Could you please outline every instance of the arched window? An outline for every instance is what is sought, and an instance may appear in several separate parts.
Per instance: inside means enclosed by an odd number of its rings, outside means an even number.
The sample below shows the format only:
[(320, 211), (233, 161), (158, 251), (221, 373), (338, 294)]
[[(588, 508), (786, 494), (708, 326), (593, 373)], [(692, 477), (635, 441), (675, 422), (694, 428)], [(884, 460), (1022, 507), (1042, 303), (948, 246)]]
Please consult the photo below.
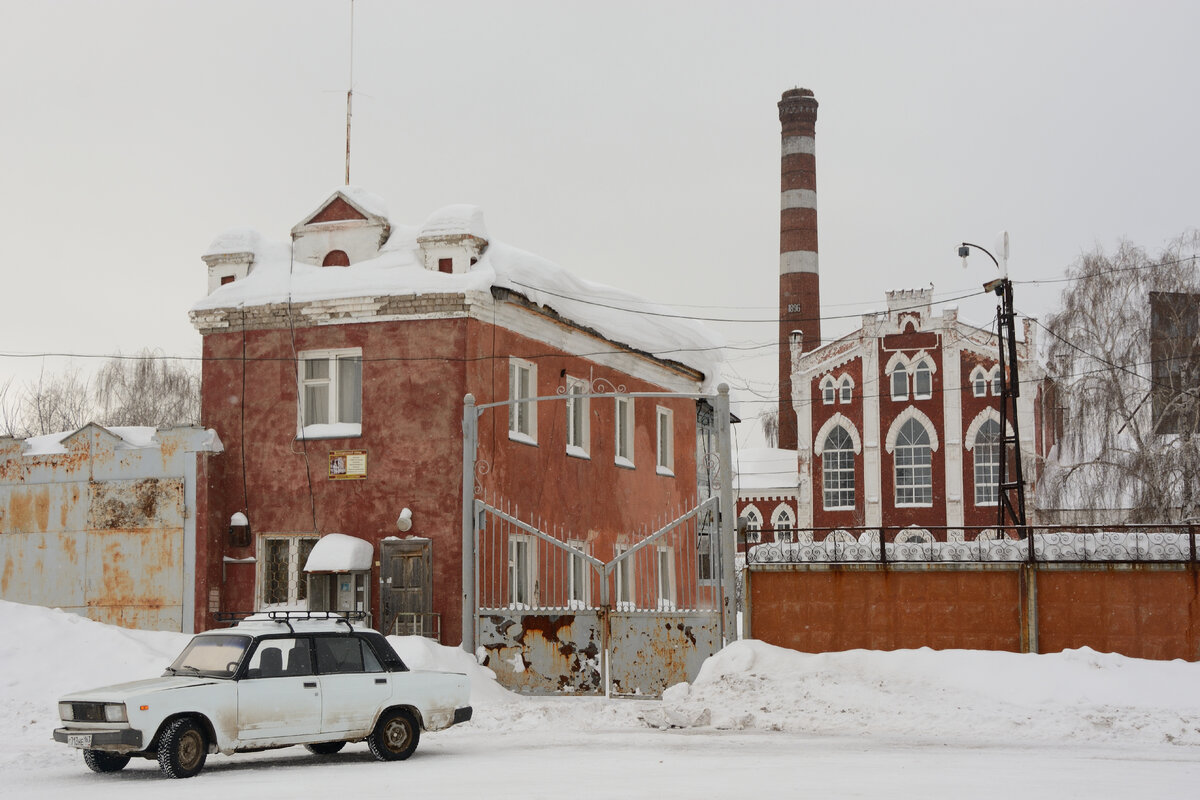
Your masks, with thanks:
[(836, 396), (836, 391), (832, 376), (827, 376), (821, 383), (822, 400), (823, 404), (829, 405), (834, 404)]
[(980, 505), (993, 505), (998, 503), (998, 492), (1000, 457), (1000, 427), (997, 421), (989, 419), (981, 425), (975, 439), (973, 448), (974, 458), (974, 478), (975, 504)]
[(891, 375), (891, 395), (893, 400), (906, 400), (908, 396), (908, 373), (906, 367), (902, 364), (897, 364)]
[(992, 376), (992, 392), (994, 396), (1000, 396), (1002, 391), (1001, 382), (1001, 376), (999, 367), (995, 367)]
[(747, 521), (745, 539), (748, 544), (760, 542), (761, 537), (761, 529), (762, 521), (760, 516), (756, 509), (750, 508), (745, 511), (743, 515)]
[(842, 404), (849, 404), (852, 399), (852, 380), (847, 376), (842, 378), (840, 385), (840, 397), (839, 402)]
[(794, 541), (793, 526), (793, 522), (789, 511), (785, 506), (780, 506), (773, 516), (772, 525), (774, 529), (775, 537), (776, 542), (789, 543)]
[(984, 370), (980, 367), (976, 367), (971, 374), (972, 392), (973, 396), (978, 397), (982, 397), (986, 396), (988, 389), (988, 377)]
[(347, 253), (341, 250), (331, 250), (325, 257), (322, 263), (323, 267), (337, 266), (340, 267), (347, 267), (351, 264)]
[(917, 363), (915, 368), (913, 382), (913, 393), (915, 399), (927, 399), (931, 397), (932, 393), (932, 374), (928, 363), (924, 358)]
[(854, 446), (851, 435), (840, 425), (832, 430), (824, 441), (821, 457), (822, 461), (824, 510), (853, 509), (855, 504)]
[(932, 505), (932, 464), (930, 438), (924, 426), (914, 419), (908, 419), (899, 430), (894, 451), (896, 504), (901, 506)]

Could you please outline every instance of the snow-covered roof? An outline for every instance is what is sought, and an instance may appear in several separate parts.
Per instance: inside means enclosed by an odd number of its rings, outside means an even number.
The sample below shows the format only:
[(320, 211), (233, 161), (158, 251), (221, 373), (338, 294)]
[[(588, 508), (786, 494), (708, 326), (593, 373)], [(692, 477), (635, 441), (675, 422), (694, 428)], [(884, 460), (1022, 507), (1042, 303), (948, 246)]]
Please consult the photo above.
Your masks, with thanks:
[(469, 235), (486, 241), (489, 238), (484, 224), (482, 211), (478, 206), (467, 204), (455, 204), (439, 209), (429, 216), (421, 226), (418, 236), (419, 239), (454, 236)]
[(260, 247), (261, 236), (256, 230), (248, 228), (238, 228), (225, 231), (215, 237), (206, 250), (202, 257), (247, 252), (256, 253)]
[(431, 216), (422, 228), (392, 224), (392, 233), (377, 256), (335, 270), (292, 261), (290, 243), (274, 243), (261, 238), (254, 242), (254, 267), (248, 276), (219, 287), (192, 307), (193, 311), (276, 303), (450, 292), (488, 292), (494, 287), (508, 289), (555, 311), (561, 316), (611, 340), (666, 359), (677, 361), (705, 374), (705, 390), (717, 386), (724, 343), (720, 336), (699, 322), (683, 318), (668, 307), (653, 303), (635, 294), (580, 278), (554, 262), (494, 240), (468, 272), (449, 274), (424, 269), (417, 238), (424, 231), (455, 226), (486, 236), (481, 213), (475, 206), (451, 206)]
[[(29, 437), (23, 440), (22, 456), (62, 455), (67, 453), (65, 441), (77, 433), (91, 426), (108, 432), (123, 441), (117, 446), (122, 449), (158, 448), (161, 443), (154, 437), (159, 430), (150, 426), (119, 426), (105, 427), (91, 424), (75, 430)], [(219, 451), (221, 447), (214, 430), (209, 429), (201, 434), (205, 437), (198, 449)]]
[(790, 449), (768, 448), (749, 448), (738, 451), (734, 465), (736, 486), (740, 492), (771, 489), (794, 489), (798, 484), (798, 472), (797, 451)]
[(338, 533), (330, 533), (321, 537), (313, 547), (304, 567), (304, 572), (345, 572), (369, 570), (371, 566), (374, 550), (370, 543), (362, 539)]

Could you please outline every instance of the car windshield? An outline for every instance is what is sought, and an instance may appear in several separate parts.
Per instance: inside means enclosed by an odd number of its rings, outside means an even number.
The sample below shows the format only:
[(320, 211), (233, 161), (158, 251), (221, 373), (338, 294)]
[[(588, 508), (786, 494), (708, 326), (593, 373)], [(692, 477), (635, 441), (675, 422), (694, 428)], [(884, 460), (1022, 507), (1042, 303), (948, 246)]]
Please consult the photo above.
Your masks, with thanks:
[(170, 675), (188, 674), (200, 674), (216, 677), (231, 677), (236, 671), (251, 641), (251, 637), (229, 634), (227, 635), (205, 635), (195, 637), (167, 670)]

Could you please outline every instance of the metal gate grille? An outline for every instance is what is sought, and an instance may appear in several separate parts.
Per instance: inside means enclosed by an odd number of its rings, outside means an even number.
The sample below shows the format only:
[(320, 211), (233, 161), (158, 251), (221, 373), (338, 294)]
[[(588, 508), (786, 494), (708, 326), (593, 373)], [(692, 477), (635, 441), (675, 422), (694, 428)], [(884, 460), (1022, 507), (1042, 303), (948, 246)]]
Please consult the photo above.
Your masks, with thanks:
[(505, 510), (478, 499), (475, 503), (476, 533), (476, 639), (486, 665), (494, 669), (502, 684), (529, 694), (573, 693), (657, 695), (671, 683), (692, 679), (703, 660), (721, 646), (721, 591), (714, 558), (716, 498), (711, 498), (657, 528), (595, 541), (563, 529), (521, 521), (513, 508)]

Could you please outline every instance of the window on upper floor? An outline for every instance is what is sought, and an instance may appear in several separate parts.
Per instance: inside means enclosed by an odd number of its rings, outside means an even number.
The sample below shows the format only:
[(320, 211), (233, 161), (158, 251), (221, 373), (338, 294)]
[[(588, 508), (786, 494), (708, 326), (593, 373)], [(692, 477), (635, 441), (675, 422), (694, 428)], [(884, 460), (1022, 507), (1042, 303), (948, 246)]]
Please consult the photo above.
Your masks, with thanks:
[(836, 388), (832, 377), (827, 376), (821, 383), (822, 402), (826, 405), (831, 405), (835, 403), (836, 397)]
[(673, 430), (673, 413), (671, 409), (660, 406), (656, 408), (657, 452), (656, 470), (659, 475), (674, 476)]
[(587, 382), (580, 379), (566, 377), (566, 417), (567, 434), (566, 451), (569, 455), (588, 459), (590, 451), (590, 428), (588, 388)]
[(308, 351), (299, 354), (301, 438), (329, 438), (361, 435), (362, 407), (362, 349), (344, 349), (340, 350)]
[(974, 397), (982, 397), (986, 396), (988, 389), (988, 378), (982, 368), (976, 367), (972, 374), (972, 393)]
[(836, 510), (853, 509), (855, 504), (855, 492), (854, 447), (852, 437), (840, 424), (830, 432), (823, 443), (822, 464), (823, 506), (825, 510)]
[(998, 503), (999, 491), (1001, 438), (999, 422), (987, 419), (980, 427), (973, 446), (974, 466), (974, 492), (976, 505), (994, 505)]
[(852, 381), (848, 376), (843, 378), (840, 384), (840, 404), (849, 404), (852, 399)]
[(753, 509), (748, 509), (743, 515), (746, 521), (745, 532), (745, 541), (749, 544), (758, 543), (761, 538), (761, 532), (762, 520), (757, 511)]
[(1001, 375), (999, 367), (995, 367), (992, 376), (992, 392), (994, 396), (1001, 396), (1002, 392), (1002, 386)]
[(932, 395), (932, 372), (929, 364), (925, 359), (921, 359), (917, 364), (914, 371), (913, 380), (913, 393), (915, 399), (929, 399)]
[(536, 396), (536, 364), (516, 358), (509, 358), (509, 439), (536, 445), (537, 427), (536, 403), (530, 400)]
[(621, 466), (634, 467), (634, 399), (629, 397), (616, 397), (615, 402), (615, 463)]
[(908, 419), (899, 430), (893, 455), (895, 471), (895, 496), (897, 506), (927, 506), (932, 504), (932, 455), (931, 442), (928, 432), (922, 424), (914, 419)]
[(775, 541), (779, 543), (790, 543), (794, 541), (793, 521), (789, 510), (784, 507), (779, 507), (773, 517), (772, 524), (774, 529)]
[(899, 401), (907, 400), (908, 396), (908, 375), (907, 368), (902, 364), (897, 364), (891, 375), (891, 394), (892, 400)]

